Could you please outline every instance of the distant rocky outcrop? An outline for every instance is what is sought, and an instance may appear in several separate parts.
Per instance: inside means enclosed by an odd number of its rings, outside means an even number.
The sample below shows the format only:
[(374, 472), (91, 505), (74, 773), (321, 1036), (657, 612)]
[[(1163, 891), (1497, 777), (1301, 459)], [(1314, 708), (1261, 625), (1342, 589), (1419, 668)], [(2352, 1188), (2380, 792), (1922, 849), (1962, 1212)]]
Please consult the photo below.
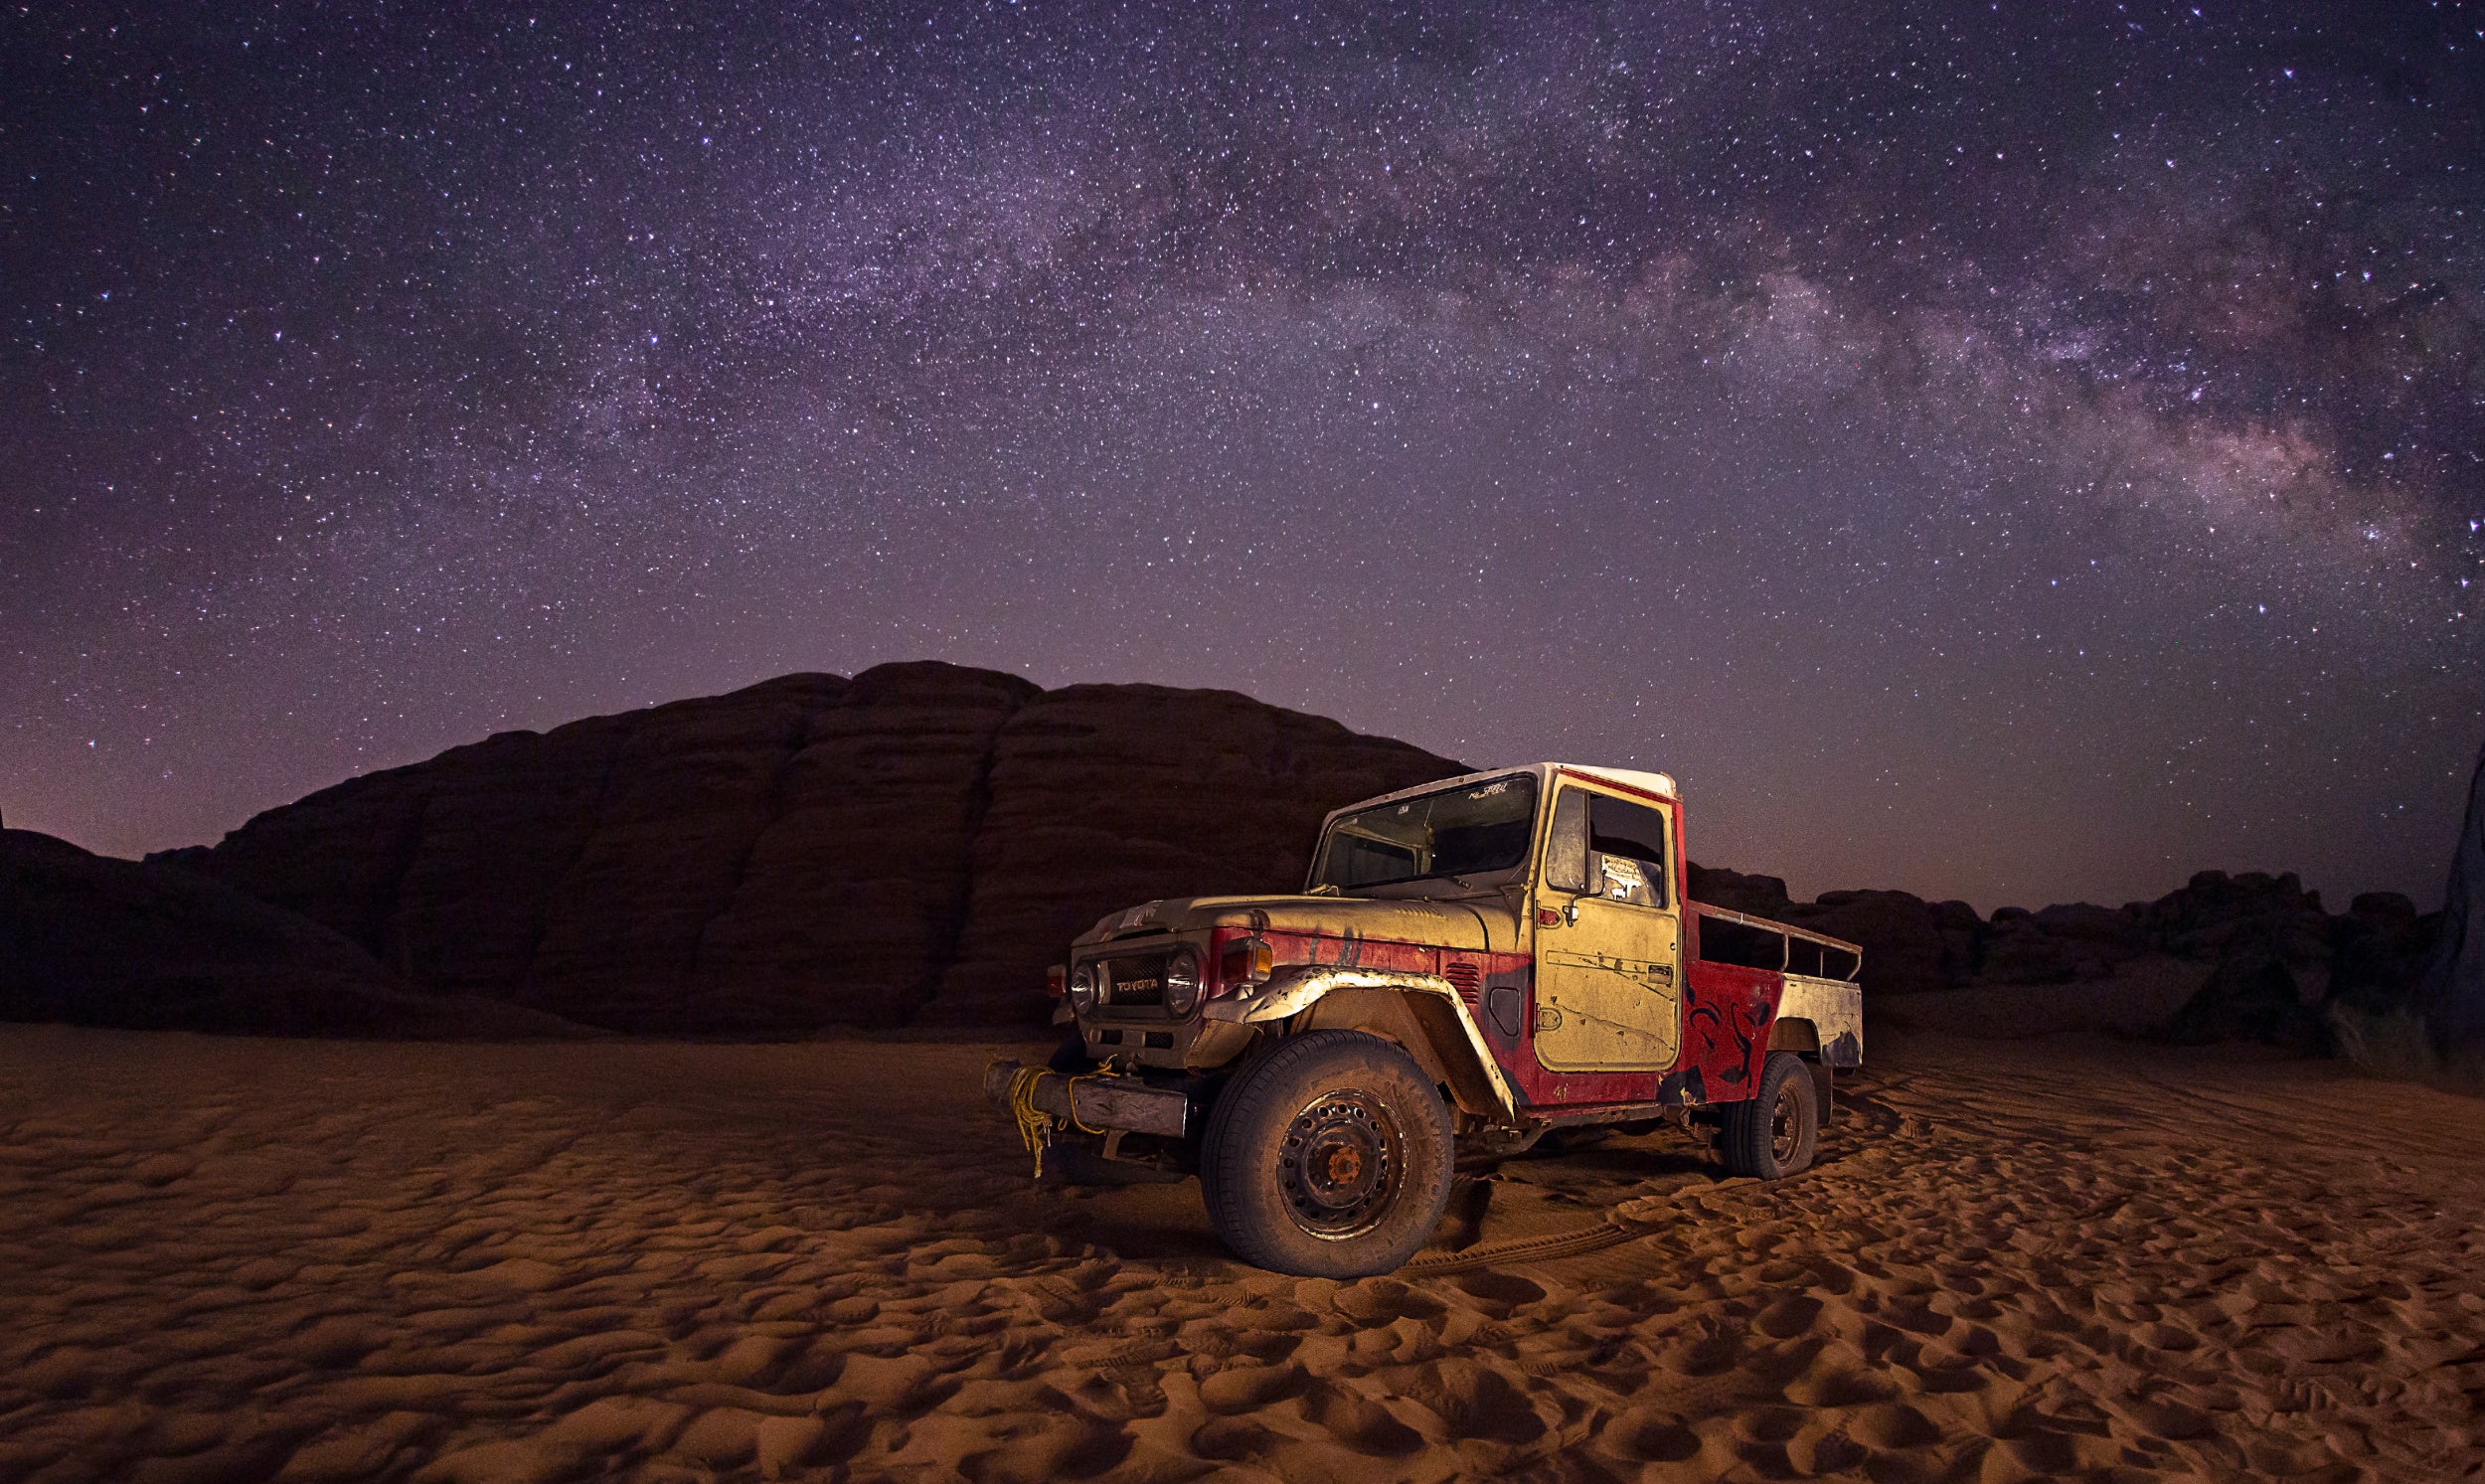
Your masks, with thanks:
[[(2086, 904), (2054, 905), (2034, 911), (2008, 907), (1998, 909), (1980, 930), (1969, 924), (1964, 945), (1953, 944), (1953, 954), (1964, 953), (1978, 976), (1995, 982), (2019, 985), (2066, 984), (2107, 978), (2121, 965), (2163, 948), (2150, 940), (2136, 912)], [(1951, 931), (1960, 931), (1954, 912)]]
[(1890, 993), (1965, 981), (1973, 969), (1944, 932), (1972, 928), (1980, 919), (1966, 904), (1928, 903), (1903, 892), (1882, 890), (1851, 890), (1822, 893), (1813, 903), (1788, 905), (1784, 921), (1858, 944), (1864, 951), (1861, 978), (1867, 993)]
[(2168, 951), (2214, 964), (2208, 980), (2167, 1027), (2172, 1040), (2194, 1044), (2242, 1040), (2312, 1051), (2326, 1037), (2321, 1012), (2329, 999), (2335, 965), (2335, 926), (2315, 893), (2304, 891), (2297, 876), (2248, 873), (2235, 877), (2213, 872), (2196, 875), (2187, 886), (2142, 909), (2142, 930)]
[(2485, 751), (2481, 749), (2461, 829), (2453, 854), (2440, 927), (2415, 997), (2427, 1017), (2438, 1050), (2465, 1051), (2485, 1044)]
[(1730, 869), (1708, 867), (1693, 861), (1688, 866), (1687, 894), (1693, 901), (1774, 920), (1782, 920), (1789, 906), (1788, 888), (1782, 878), (1738, 872)]
[(1689, 884), (1693, 899), (1788, 922), (1857, 943), (1865, 950), (1861, 982), (1874, 997), (1985, 986), (2078, 986), (2148, 969), (2173, 970), (2189, 964), (2200, 985), (2164, 1029), (2169, 1038), (2188, 1043), (2254, 1041), (2308, 1051), (2325, 1047), (2332, 1005), (2378, 1013), (2408, 1005), (2445, 919), (2442, 913), (2419, 914), (2404, 896), (2372, 893), (2356, 899), (2348, 914), (2333, 916), (2293, 874), (2204, 872), (2161, 900), (2113, 907), (2071, 903), (2033, 910), (2005, 907), (1982, 918), (1964, 902), (1932, 903), (1896, 891), (1833, 891), (1810, 903), (1789, 901), (1781, 879), (1694, 866)]
[(580, 1034), (581, 1029), (498, 1003), (409, 994), (366, 952), (340, 933), (192, 871), (95, 856), (68, 842), (30, 831), (0, 830), (0, 1020), (53, 1022), (131, 1029), (373, 1037), (495, 1038)]
[(725, 695), (489, 739), (414, 765), (354, 779), (253, 818), (215, 847), (174, 854), (203, 874), (337, 929), (414, 990), (502, 999), (590, 1025), (641, 1033), (796, 1034), (828, 1026), (1018, 1023), (1044, 1015), (1043, 972), (1095, 916), (1136, 900), (1201, 892), (1286, 890), (1300, 884), (1319, 817), (1341, 803), (1464, 770), (1447, 758), (1231, 693), (1099, 684), (1047, 692), (1018, 677), (936, 663), (883, 665), (856, 676), (792, 675)]

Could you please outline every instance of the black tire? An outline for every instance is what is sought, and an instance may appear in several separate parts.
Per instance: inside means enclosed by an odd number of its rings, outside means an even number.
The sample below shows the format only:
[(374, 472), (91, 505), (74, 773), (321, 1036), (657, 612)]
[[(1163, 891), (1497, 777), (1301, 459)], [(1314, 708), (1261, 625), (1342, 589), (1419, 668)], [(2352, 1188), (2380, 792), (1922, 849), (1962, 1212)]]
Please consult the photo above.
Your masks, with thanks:
[(1239, 1073), (1218, 1097), (1202, 1152), (1202, 1186), (1212, 1223), (1231, 1250), (1253, 1265), (1294, 1275), (1345, 1278), (1389, 1272), (1421, 1247), (1442, 1217), (1450, 1189), (1453, 1137), (1449, 1111), (1426, 1074), (1397, 1046), (1362, 1032), (1326, 1029), (1287, 1039)]
[(1774, 1052), (1767, 1056), (1755, 1098), (1726, 1105), (1718, 1149), (1730, 1173), (1769, 1180), (1782, 1178), (1808, 1168), (1816, 1155), (1820, 1120), (1818, 1092), (1810, 1067), (1794, 1053)]

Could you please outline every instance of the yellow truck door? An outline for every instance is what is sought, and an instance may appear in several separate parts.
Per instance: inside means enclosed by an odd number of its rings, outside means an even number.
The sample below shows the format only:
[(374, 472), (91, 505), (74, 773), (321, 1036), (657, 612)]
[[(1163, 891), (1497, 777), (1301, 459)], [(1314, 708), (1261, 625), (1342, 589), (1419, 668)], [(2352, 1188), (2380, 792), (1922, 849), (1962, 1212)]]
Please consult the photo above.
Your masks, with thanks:
[(1564, 781), (1557, 795), (1538, 881), (1535, 982), (1536, 1054), (1542, 1066), (1557, 1072), (1664, 1070), (1679, 1057), (1681, 1029), (1680, 900), (1667, 865), (1671, 860), (1665, 812), (1646, 804)]

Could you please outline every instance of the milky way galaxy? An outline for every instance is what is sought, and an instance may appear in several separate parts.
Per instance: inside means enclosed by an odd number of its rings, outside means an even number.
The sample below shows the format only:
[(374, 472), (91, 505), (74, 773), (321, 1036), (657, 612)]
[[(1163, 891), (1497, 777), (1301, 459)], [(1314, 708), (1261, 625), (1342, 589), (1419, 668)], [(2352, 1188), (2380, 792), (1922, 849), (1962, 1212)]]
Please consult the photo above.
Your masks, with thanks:
[(1872, 884), (1995, 905), (2157, 896), (2197, 868), (2296, 870), (2334, 895), (2400, 889), (2433, 905), (2485, 709), (2485, 15), (2450, 5), (1804, 4), (1214, 7), (1027, 4), (653, 7), (37, 7), (0, 17), (0, 806), (8, 821), (120, 853), (213, 838), (258, 807), (483, 735), (809, 671), (927, 656), (1071, 680), (1227, 686), (1481, 763), (1554, 755), (1674, 770), (1694, 802), (1693, 853), (1813, 890)]

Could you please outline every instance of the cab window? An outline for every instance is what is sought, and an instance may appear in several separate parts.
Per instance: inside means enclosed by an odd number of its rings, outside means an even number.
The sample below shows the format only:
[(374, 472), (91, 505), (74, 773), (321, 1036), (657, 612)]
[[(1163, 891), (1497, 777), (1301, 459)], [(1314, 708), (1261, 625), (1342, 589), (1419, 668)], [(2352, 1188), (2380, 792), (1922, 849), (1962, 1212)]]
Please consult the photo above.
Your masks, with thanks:
[(1597, 895), (1657, 907), (1668, 906), (1666, 828), (1663, 812), (1647, 805), (1599, 794), (1590, 796), (1587, 811), (1588, 861)]
[(1565, 788), (1558, 792), (1550, 828), (1546, 855), (1545, 878), (1549, 890), (1578, 894), (1588, 893), (1588, 794), (1577, 788)]
[(1532, 841), (1539, 796), (1537, 781), (1532, 774), (1518, 773), (1392, 802), (1340, 816), (1331, 823), (1307, 885), (1349, 891), (1439, 878), (1463, 878), (1514, 870), (1524, 865)]

